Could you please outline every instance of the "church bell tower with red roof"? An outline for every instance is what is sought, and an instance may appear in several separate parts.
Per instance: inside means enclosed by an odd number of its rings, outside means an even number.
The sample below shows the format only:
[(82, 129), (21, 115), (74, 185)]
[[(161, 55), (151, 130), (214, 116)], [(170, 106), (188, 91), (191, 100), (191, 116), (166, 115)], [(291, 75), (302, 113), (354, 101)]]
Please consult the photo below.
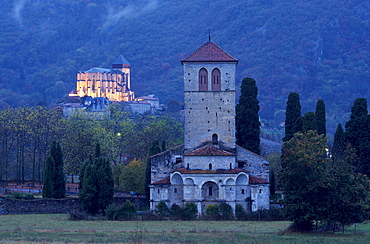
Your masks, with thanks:
[(235, 149), (235, 73), (238, 60), (234, 58), (219, 47), (214, 42), (209, 41), (204, 44), (194, 52), (182, 61), (184, 68), (184, 102), (185, 106), (184, 147), (186, 153), (207, 144), (212, 144), (224, 149)]

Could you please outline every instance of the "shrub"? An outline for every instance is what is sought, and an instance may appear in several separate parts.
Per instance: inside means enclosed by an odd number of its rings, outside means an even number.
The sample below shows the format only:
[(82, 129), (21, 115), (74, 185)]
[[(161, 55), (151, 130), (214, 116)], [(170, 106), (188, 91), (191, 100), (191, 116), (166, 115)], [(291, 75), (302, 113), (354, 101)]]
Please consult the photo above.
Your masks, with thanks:
[(214, 220), (218, 220), (220, 217), (219, 208), (217, 204), (211, 204), (207, 206), (205, 211), (206, 217), (211, 219)]
[(219, 214), (222, 220), (229, 220), (233, 218), (233, 210), (231, 206), (229, 204), (225, 203), (221, 203), (218, 207), (219, 211)]
[(29, 200), (34, 199), (34, 195), (30, 193), (23, 193), (16, 191), (15, 190), (12, 194), (13, 198), (18, 199), (22, 199)]
[(169, 215), (169, 209), (167, 205), (164, 201), (161, 201), (157, 204), (159, 205), (156, 205), (155, 209), (155, 213), (161, 217), (165, 217)]
[(183, 219), (184, 211), (185, 210), (178, 205), (177, 204), (173, 204), (169, 210), (170, 219), (175, 220), (179, 220)]
[(196, 204), (192, 202), (188, 203), (186, 203), (184, 208), (183, 211), (183, 219), (186, 220), (193, 220), (197, 218), (198, 213), (198, 209)]
[(244, 220), (245, 218), (246, 212), (244, 210), (243, 206), (239, 204), (236, 204), (235, 211), (235, 216), (237, 219), (238, 220)]
[(108, 220), (131, 220), (135, 219), (137, 214), (135, 205), (128, 200), (121, 206), (117, 205), (118, 204), (113, 203), (107, 206), (106, 210), (105, 208), (105, 213)]

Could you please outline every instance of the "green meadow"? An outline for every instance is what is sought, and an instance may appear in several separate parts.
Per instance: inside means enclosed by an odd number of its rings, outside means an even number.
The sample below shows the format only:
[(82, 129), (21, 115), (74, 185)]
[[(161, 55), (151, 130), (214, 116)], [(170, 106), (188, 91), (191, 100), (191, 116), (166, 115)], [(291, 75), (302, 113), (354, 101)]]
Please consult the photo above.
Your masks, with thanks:
[(346, 228), (344, 233), (340, 232), (334, 233), (293, 233), (286, 231), (290, 223), (285, 221), (271, 222), (233, 221), (72, 221), (68, 220), (69, 215), (65, 214), (42, 214), (37, 215), (0, 215), (0, 243), (225, 243), (229, 244), (236, 243), (357, 243), (370, 243), (370, 223), (364, 223), (351, 226)]

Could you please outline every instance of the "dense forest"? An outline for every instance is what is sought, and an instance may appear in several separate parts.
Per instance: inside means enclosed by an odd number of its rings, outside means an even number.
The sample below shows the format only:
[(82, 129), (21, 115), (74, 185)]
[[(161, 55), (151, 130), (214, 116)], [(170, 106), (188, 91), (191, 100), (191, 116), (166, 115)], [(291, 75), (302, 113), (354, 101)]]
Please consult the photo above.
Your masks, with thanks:
[(1, 5), (0, 12), (0, 107), (30, 105), (45, 101), (49, 104), (55, 103), (74, 88), (76, 72), (98, 66), (109, 67), (116, 57), (121, 54), (132, 64), (132, 88), (137, 95), (156, 94), (164, 104), (173, 99), (182, 101), (182, 67), (180, 61), (209, 39), (207, 34), (211, 33), (211, 40), (239, 60), (237, 71), (238, 88), (243, 77), (255, 78), (259, 90), (260, 116), (277, 124), (283, 121), (282, 116), (288, 94), (293, 91), (300, 94), (303, 113), (313, 109), (318, 99), (323, 99), (327, 107), (328, 132), (333, 134), (337, 124), (348, 120), (352, 103), (358, 96), (369, 99), (370, 27), (370, 2), (363, 0), (278, 0), (251, 0), (247, 1), (207, 0), (180, 1), (176, 0), (57, 0), (53, 1), (33, 0), (0, 0)]

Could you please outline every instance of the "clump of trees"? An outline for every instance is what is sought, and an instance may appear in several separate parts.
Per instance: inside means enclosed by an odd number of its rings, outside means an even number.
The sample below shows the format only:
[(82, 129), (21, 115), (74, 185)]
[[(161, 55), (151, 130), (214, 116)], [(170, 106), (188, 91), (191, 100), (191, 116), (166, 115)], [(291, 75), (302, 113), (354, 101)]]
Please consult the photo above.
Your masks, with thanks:
[(343, 132), (342, 125), (338, 125), (334, 138), (334, 144), (332, 152), (333, 157), (330, 157), (325, 125), (325, 103), (319, 99), (316, 106), (316, 113), (308, 112), (301, 118), (300, 114), (299, 95), (291, 92), (287, 104), (286, 135), (284, 139), (281, 162), (281, 169), (278, 175), (280, 184), (284, 192), (284, 210), (287, 218), (293, 222), (291, 228), (300, 231), (306, 231), (313, 228), (315, 223), (317, 228), (319, 223), (324, 223), (331, 227), (339, 223), (343, 227), (348, 224), (360, 222), (367, 218), (367, 203), (370, 187), (369, 178), (365, 175), (367, 166), (367, 154), (369, 124), (366, 99), (356, 99), (350, 119), (346, 124), (346, 132)]

